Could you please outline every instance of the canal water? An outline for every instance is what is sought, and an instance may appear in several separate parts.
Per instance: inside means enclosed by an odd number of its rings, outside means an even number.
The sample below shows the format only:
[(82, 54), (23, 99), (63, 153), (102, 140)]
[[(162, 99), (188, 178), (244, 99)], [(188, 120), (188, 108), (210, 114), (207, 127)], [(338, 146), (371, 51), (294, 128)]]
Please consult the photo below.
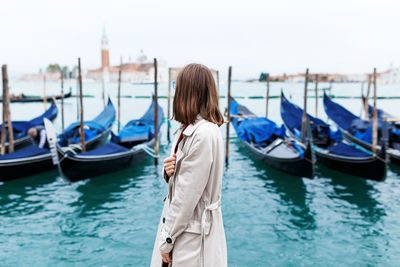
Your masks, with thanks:
[[(346, 175), (318, 166), (316, 178), (312, 179), (290, 176), (267, 167), (252, 158), (240, 144), (231, 127), (230, 162), (224, 172), (222, 194), (222, 208), (228, 248), (229, 266), (307, 266), (311, 265), (340, 266), (369, 265), (394, 266), (400, 264), (400, 168), (390, 165), (386, 181), (380, 183)], [(157, 226), (167, 188), (161, 177), (161, 164), (154, 166), (153, 159), (149, 158), (136, 166), (108, 175), (70, 184), (66, 182), (54, 171), (0, 184), (0, 266), (149, 266)], [(122, 123), (141, 116), (149, 105), (153, 87), (148, 85), (135, 85), (124, 83), (122, 87)], [(257, 98), (265, 95), (265, 84), (234, 82), (232, 86), (232, 95), (258, 115), (265, 115), (265, 99)], [(84, 117), (89, 120), (102, 110), (101, 84), (85, 81)], [(293, 102), (302, 105), (303, 83), (271, 83), (271, 96), (279, 96), (281, 88)], [(26, 120), (42, 113), (44, 109), (43, 103), (11, 104), (13, 120)], [(11, 91), (16, 94), (20, 93), (42, 95), (44, 85), (40, 82), (10, 81)], [(360, 96), (361, 84), (333, 84), (332, 94), (343, 96)], [(68, 125), (77, 119), (76, 98), (70, 98), (65, 101), (65, 120)], [(398, 106), (400, 100), (378, 100), (378, 106), (393, 114), (400, 116)], [(360, 114), (362, 102), (358, 99), (337, 99), (339, 103), (343, 104), (356, 114)], [(281, 124), (278, 97), (270, 100), (269, 114), (271, 119)], [(397, 85), (378, 85), (378, 96), (399, 95)], [(160, 163), (168, 154), (170, 147), (166, 139), (166, 123), (162, 128)], [(107, 83), (107, 93), (116, 105), (117, 83)], [(60, 90), (59, 82), (47, 82), (47, 94), (58, 94)], [(167, 84), (160, 84), (160, 96), (167, 96)], [(321, 99), (319, 103), (319, 117), (326, 119)], [(315, 111), (314, 98), (309, 100), (309, 110), (312, 115)], [(66, 82), (66, 92), (70, 86), (75, 94), (75, 82)], [(226, 84), (221, 84), (220, 95), (226, 95)], [(61, 131), (61, 116), (55, 120), (56, 127)], [(166, 99), (161, 97), (160, 102), (166, 114)], [(221, 110), (226, 107), (226, 99), (221, 97)], [(173, 122), (171, 127), (175, 130), (179, 126)], [(224, 125), (220, 130), (225, 133)]]

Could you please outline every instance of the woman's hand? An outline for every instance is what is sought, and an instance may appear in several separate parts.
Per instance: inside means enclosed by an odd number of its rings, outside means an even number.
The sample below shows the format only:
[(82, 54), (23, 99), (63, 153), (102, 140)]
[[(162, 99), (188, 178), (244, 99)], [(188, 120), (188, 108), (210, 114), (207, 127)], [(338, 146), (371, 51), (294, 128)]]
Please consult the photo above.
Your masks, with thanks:
[(169, 157), (164, 160), (164, 169), (169, 178), (170, 177), (173, 175), (173, 174), (175, 170), (176, 156), (176, 154), (173, 154), (173, 155)]
[(172, 263), (172, 259), (171, 258), (170, 253), (165, 253), (161, 252), (161, 254), (163, 262), (168, 263)]

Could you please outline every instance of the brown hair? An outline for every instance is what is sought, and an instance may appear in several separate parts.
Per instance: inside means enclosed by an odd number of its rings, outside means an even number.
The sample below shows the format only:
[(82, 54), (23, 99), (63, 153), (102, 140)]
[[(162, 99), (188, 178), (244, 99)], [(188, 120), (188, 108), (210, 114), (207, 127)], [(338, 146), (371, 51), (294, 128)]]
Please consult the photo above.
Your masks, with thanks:
[(219, 126), (223, 124), (223, 117), (219, 109), (219, 97), (213, 76), (211, 72), (206, 66), (199, 64), (189, 64), (181, 70), (177, 77), (175, 94), (173, 104), (173, 118), (185, 125), (189, 125), (195, 121), (198, 114), (203, 118)]

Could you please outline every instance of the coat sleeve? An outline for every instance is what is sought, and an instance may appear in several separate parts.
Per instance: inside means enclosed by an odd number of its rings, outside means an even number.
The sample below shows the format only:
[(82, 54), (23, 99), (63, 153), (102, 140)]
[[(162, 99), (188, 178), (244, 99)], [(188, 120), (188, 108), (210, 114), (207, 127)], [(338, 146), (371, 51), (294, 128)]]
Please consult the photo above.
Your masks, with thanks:
[(194, 210), (198, 203), (208, 182), (213, 159), (212, 154), (212, 143), (209, 135), (199, 136), (195, 135), (193, 142), (193, 144), (187, 156), (182, 159), (179, 171), (176, 178), (175, 185), (175, 193), (170, 205), (163, 229), (162, 228), (160, 239), (160, 250), (165, 253), (169, 253), (172, 249), (175, 241), (178, 236), (183, 233), (192, 217)]

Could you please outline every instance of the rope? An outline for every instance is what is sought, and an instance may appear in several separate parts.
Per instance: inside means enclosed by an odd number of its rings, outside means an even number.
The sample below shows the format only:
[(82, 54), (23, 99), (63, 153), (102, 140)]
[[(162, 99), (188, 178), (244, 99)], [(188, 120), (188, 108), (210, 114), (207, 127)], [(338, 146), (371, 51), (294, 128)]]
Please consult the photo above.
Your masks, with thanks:
[(138, 149), (142, 149), (143, 151), (149, 155), (154, 158), (159, 158), (159, 155), (156, 155), (154, 149), (151, 148), (146, 145), (138, 145), (138, 147), (137, 145)]

